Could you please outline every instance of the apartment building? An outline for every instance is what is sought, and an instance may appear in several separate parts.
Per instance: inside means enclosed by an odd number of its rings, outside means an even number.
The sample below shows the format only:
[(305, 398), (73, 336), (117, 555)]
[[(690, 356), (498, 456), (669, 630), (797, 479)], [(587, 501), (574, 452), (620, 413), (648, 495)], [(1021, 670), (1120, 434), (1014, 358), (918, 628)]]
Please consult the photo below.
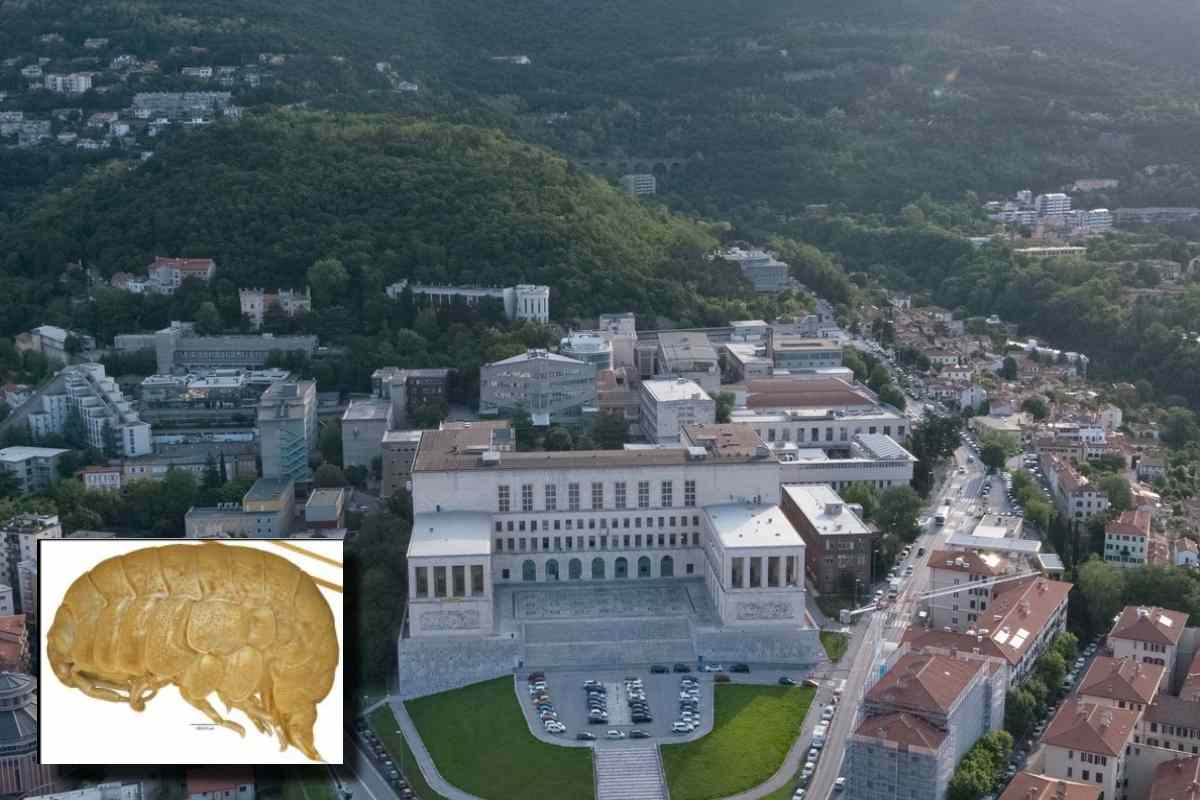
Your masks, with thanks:
[(65, 449), (23, 446), (0, 448), (0, 468), (14, 476), (21, 493), (35, 492), (49, 487), (52, 482), (58, 478), (58, 463), (61, 456), (69, 451)]
[(81, 352), (91, 352), (95, 350), (95, 340), (91, 336), (51, 325), (41, 325), (15, 337), (14, 343), (17, 352), (33, 351), (43, 354), (53, 364), (64, 365), (70, 362), (73, 354), (68, 351), (68, 340), (75, 339)]
[(619, 183), (623, 191), (632, 196), (651, 195), (656, 194), (657, 182), (656, 176), (650, 173), (633, 173), (623, 175), (619, 178)]
[(737, 246), (718, 253), (720, 259), (738, 264), (742, 273), (751, 283), (755, 291), (763, 293), (777, 293), (785, 291), (793, 287), (794, 283), (790, 276), (790, 269), (788, 264), (777, 259), (772, 253), (759, 249), (744, 249)]
[(720, 369), (717, 354), (705, 333), (688, 331), (665, 331), (659, 334), (655, 356), (655, 369), (653, 374), (660, 377), (689, 379), (695, 382), (706, 392), (715, 396), (720, 390)]
[(1051, 492), (1055, 505), (1059, 512), (1076, 522), (1086, 522), (1090, 517), (1106, 514), (1109, 508), (1109, 502), (1105, 493), (1098, 485), (1094, 485), (1069, 462), (1053, 454), (1046, 454), (1041, 457), (1043, 471), (1051, 485)]
[(830, 368), (842, 366), (843, 349), (841, 344), (838, 340), (813, 338), (777, 332), (775, 328), (771, 328), (767, 338), (767, 355), (775, 370), (804, 370)]
[(1119, 567), (1128, 568), (1146, 565), (1151, 534), (1152, 511), (1147, 507), (1125, 511), (1117, 518), (1108, 522), (1105, 529), (1104, 561)]
[(29, 415), (30, 430), (45, 430), (63, 434), (69, 413), (76, 413), (82, 418), (89, 447), (128, 457), (140, 456), (152, 452), (151, 425), (142, 421), (115, 381), (107, 376), (103, 365), (90, 363), (67, 367), (60, 373), (63, 401), (45, 398), (44, 411)]
[(962, 632), (986, 626), (991, 617), (986, 613), (993, 600), (993, 594), (1003, 589), (1003, 585), (973, 586), (1018, 571), (1008, 560), (994, 553), (982, 553), (966, 551), (935, 550), (929, 555), (930, 591), (949, 590), (962, 585), (962, 590), (932, 598), (927, 601), (930, 625), (938, 629), (950, 628)]
[(304, 291), (289, 289), (280, 289), (274, 292), (266, 292), (260, 288), (248, 288), (238, 289), (242, 316), (249, 318), (254, 328), (260, 328), (268, 308), (277, 308), (289, 318), (301, 313), (311, 312), (311, 291), (306, 287)]
[(1071, 199), (1069, 195), (1061, 193), (1050, 193), (1037, 195), (1034, 201), (1035, 209), (1039, 216), (1047, 216), (1059, 214), (1065, 214), (1071, 210)]
[(37, 542), (42, 539), (61, 539), (63, 534), (58, 515), (22, 514), (7, 520), (0, 527), (0, 540), (3, 544), (5, 559), (5, 572), (0, 582), (8, 586), (17, 588), (19, 601), (18, 612), (26, 614), (32, 622), (37, 620), (36, 587)]
[(830, 485), (810, 485), (800, 486), (784, 485), (781, 494), (781, 510), (806, 543), (806, 569), (820, 593), (864, 595), (872, 586), (872, 548), (877, 535), (861, 519), (861, 512), (845, 503)]
[(686, 428), (681, 446), (630, 450), (551, 452), (501, 452), (490, 445), (495, 432), (468, 428), (424, 432), (413, 469), (414, 524), (408, 550), (410, 636), (490, 636), (494, 621), (495, 586), (518, 583), (631, 580), (642, 578), (702, 577), (721, 623), (755, 628), (765, 625), (804, 626), (804, 541), (779, 509), (779, 464), (753, 433), (732, 425)]
[(259, 431), (259, 443), (263, 477), (301, 482), (311, 479), (310, 455), (315, 449), (317, 440), (316, 395), (316, 381), (275, 383), (264, 392), (257, 406), (257, 423)]
[(118, 466), (96, 466), (85, 468), (81, 473), (85, 489), (89, 491), (118, 492), (122, 485), (122, 468)]
[(647, 380), (640, 384), (640, 409), (639, 418), (643, 435), (649, 442), (660, 444), (678, 442), (682, 429), (689, 425), (710, 425), (715, 423), (716, 403), (695, 381), (679, 378), (672, 380)]
[(1130, 657), (1120, 658), (1097, 656), (1092, 662), (1075, 692), (1081, 700), (1142, 713), (1150, 706), (1164, 685), (1166, 670), (1162, 665), (1143, 663)]
[(43, 79), (43, 87), (48, 91), (59, 94), (74, 95), (84, 94), (92, 88), (93, 80), (93, 74), (89, 72), (78, 72), (66, 74), (50, 73), (45, 75)]
[(1185, 613), (1157, 607), (1126, 606), (1118, 617), (1106, 640), (1109, 649), (1116, 658), (1132, 658), (1143, 663), (1163, 665), (1167, 671), (1165, 686), (1172, 688), (1175, 684), (1175, 668), (1180, 641), (1183, 636), (1188, 617)]
[(1002, 726), (1006, 672), (993, 662), (974, 656), (952, 656), (909, 651), (902, 654), (863, 698), (862, 719), (849, 738), (842, 774), (847, 778), (846, 796), (860, 800), (943, 800), (956, 764), (978, 738)]
[(1189, 700), (1162, 692), (1145, 710), (1139, 721), (1135, 741), (1147, 748), (1156, 748), (1172, 752), (1147, 754), (1161, 757), (1176, 753), (1192, 756), (1200, 754), (1200, 700)]
[(385, 500), (408, 489), (416, 454), (423, 432), (419, 430), (404, 430), (400, 431), (389, 431), (383, 434), (380, 445), (382, 456), (382, 478), (381, 495)]
[(1147, 800), (1200, 800), (1200, 757), (1174, 759), (1159, 765), (1155, 768), (1154, 778)]
[(484, 416), (510, 416), (519, 411), (527, 412), (537, 425), (579, 422), (596, 412), (595, 366), (543, 350), (530, 350), (523, 354), (482, 366), (480, 377), (480, 400), (479, 413)]
[(1128, 750), (1134, 736), (1138, 715), (1137, 711), (1070, 698), (1062, 703), (1043, 735), (1043, 772), (1049, 776), (1082, 782), (1100, 787), (1102, 800), (1126, 800), (1125, 786)]
[(357, 466), (369, 468), (374, 458), (381, 455), (381, 443), (385, 434), (391, 430), (393, 418), (393, 407), (391, 401), (379, 399), (360, 399), (352, 401), (342, 416), (341, 434), (342, 440), (342, 461), (344, 467)]
[(1019, 772), (1011, 781), (1000, 796), (999, 800), (1101, 800), (1102, 790), (1094, 785), (1054, 778), (1027, 772)]

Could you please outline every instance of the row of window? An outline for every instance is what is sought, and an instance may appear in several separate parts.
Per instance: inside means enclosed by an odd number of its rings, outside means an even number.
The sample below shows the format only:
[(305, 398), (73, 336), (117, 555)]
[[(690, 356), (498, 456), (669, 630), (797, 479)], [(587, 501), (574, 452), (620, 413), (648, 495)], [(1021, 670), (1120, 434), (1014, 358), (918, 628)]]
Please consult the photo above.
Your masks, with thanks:
[(506, 538), (498, 537), (494, 540), (496, 553), (531, 552), (557, 552), (574, 550), (618, 549), (689, 546), (700, 546), (700, 536), (699, 532), (663, 534), (640, 534), (608, 535), (608, 534), (581, 536), (510, 537)]
[[(422, 598), (431, 596), (430, 575), (432, 571), (432, 597), (467, 597), (467, 565), (450, 566), (415, 567), (415, 597)], [(482, 594), (484, 590), (484, 565), (469, 565), (471, 594)]]
[[(523, 533), (527, 531), (537, 533), (539, 529), (544, 532), (566, 530), (585, 530), (585, 519), (568, 519), (543, 520), (522, 520), (496, 520), (495, 525), (495, 533)], [(657, 528), (684, 527), (689, 525), (689, 518), (685, 516), (662, 516), (656, 517), (612, 518), (611, 529), (615, 531), (621, 529), (630, 530), (632, 521), (632, 529), (642, 529), (644, 520), (645, 528), (653, 530), (657, 518)], [(608, 518), (593, 518), (586, 519), (586, 530), (608, 530), (610, 526)], [(690, 525), (697, 528), (700, 524), (699, 515), (692, 515)]]
[[(1091, 780), (1091, 770), (1083, 769), (1085, 770), (1081, 770), (1081, 781), (1085, 782)], [(1095, 783), (1103, 783), (1103, 772), (1098, 769), (1095, 773)], [(1073, 778), (1073, 767), (1067, 767), (1067, 779)]]
[[(1096, 764), (1102, 766), (1107, 766), (1108, 757), (1106, 756), (1080, 751), (1079, 756), (1082, 763)], [(1068, 756), (1068, 760), (1074, 760), (1075, 751), (1069, 749)]]
[(1181, 738), (1191, 738), (1200, 739), (1200, 720), (1197, 720), (1197, 727), (1178, 726), (1167, 724), (1150, 723), (1150, 728), (1151, 732), (1156, 733), (1160, 732), (1160, 727), (1162, 733), (1168, 735), (1177, 736)]
[[(778, 436), (775, 428), (769, 427), (754, 429), (765, 441), (770, 442), (778, 441), (787, 442), (791, 441), (791, 428), (786, 427), (779, 429)], [(867, 433), (872, 434), (880, 433), (880, 427), (884, 435), (892, 436), (892, 426), (889, 424), (881, 426), (868, 426)], [(812, 427), (807, 441), (819, 444), (822, 440), (820, 427)], [(846, 427), (838, 427), (837, 440), (848, 443), (851, 433)], [(801, 427), (796, 428), (795, 441), (799, 443), (806, 443), (806, 430)], [(824, 442), (828, 443), (834, 441), (834, 427), (825, 427)], [(896, 438), (903, 438), (905, 434), (905, 425), (896, 425)], [(854, 431), (854, 435), (861, 434), (863, 429), (859, 428)]]
[[(559, 511), (559, 500), (558, 485), (548, 482), (542, 489), (542, 511)], [(606, 510), (606, 491), (605, 482), (590, 482), (590, 510)], [(658, 484), (658, 507), (669, 508), (674, 506), (674, 480), (660, 480)], [(534, 484), (521, 484), (520, 489), (520, 511), (527, 513), (535, 511)], [(512, 487), (501, 484), (498, 488), (497, 505), (499, 513), (510, 513), (513, 509)], [(613, 484), (613, 508), (620, 510), (629, 508), (626, 481), (618, 481)], [(642, 509), (651, 508), (651, 481), (637, 481), (636, 507)], [(567, 484), (567, 511), (581, 511), (581, 485), (575, 482)], [(684, 480), (683, 507), (696, 507), (696, 485), (694, 480)]]
[[(590, 573), (591, 580), (602, 580), (607, 578), (607, 564), (603, 558), (597, 557), (592, 559)], [(559, 562), (555, 559), (550, 559), (545, 562), (543, 576), (545, 581), (556, 581), (561, 580)], [(650, 557), (642, 556), (636, 562), (637, 578), (653, 578), (652, 563)], [(613, 564), (613, 579), (625, 579), (629, 577), (629, 561), (623, 557), (618, 557)], [(522, 563), (522, 582), (533, 582), (538, 579), (537, 564), (531, 560), (527, 560)], [(583, 562), (579, 559), (570, 559), (567, 568), (567, 576), (569, 580), (581, 580), (583, 576)], [(658, 577), (675, 577), (674, 560), (670, 555), (661, 557)], [(695, 574), (695, 565), (689, 562), (685, 564), (685, 574), (690, 576)], [(501, 572), (501, 579), (505, 581), (511, 580), (511, 570), (505, 567)]]

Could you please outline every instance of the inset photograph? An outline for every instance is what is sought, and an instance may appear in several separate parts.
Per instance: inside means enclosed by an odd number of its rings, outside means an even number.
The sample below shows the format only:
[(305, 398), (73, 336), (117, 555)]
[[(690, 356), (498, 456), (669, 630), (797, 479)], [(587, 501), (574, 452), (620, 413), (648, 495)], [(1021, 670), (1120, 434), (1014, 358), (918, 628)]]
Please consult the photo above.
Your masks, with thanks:
[(39, 721), (42, 764), (341, 764), (343, 715), (343, 543), (339, 540), (46, 539), (39, 542), (39, 607), (42, 611)]

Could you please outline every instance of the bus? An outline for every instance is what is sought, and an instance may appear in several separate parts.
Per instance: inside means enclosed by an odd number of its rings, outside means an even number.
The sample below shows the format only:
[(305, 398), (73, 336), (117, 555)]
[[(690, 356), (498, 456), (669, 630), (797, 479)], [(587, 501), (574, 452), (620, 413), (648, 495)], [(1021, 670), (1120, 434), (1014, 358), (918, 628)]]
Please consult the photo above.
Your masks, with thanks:
[(944, 526), (950, 514), (950, 509), (949, 505), (944, 505), (937, 509), (935, 516), (935, 521), (937, 526)]

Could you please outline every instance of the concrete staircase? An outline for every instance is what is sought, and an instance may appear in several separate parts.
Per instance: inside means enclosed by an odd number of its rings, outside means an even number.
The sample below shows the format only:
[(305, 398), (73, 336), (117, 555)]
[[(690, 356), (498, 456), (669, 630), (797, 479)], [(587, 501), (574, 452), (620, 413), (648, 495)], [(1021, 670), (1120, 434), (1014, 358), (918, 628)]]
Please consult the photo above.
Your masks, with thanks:
[(655, 743), (643, 740), (627, 740), (614, 743), (598, 742), (594, 749), (594, 764), (597, 788), (596, 800), (669, 800), (658, 747)]

